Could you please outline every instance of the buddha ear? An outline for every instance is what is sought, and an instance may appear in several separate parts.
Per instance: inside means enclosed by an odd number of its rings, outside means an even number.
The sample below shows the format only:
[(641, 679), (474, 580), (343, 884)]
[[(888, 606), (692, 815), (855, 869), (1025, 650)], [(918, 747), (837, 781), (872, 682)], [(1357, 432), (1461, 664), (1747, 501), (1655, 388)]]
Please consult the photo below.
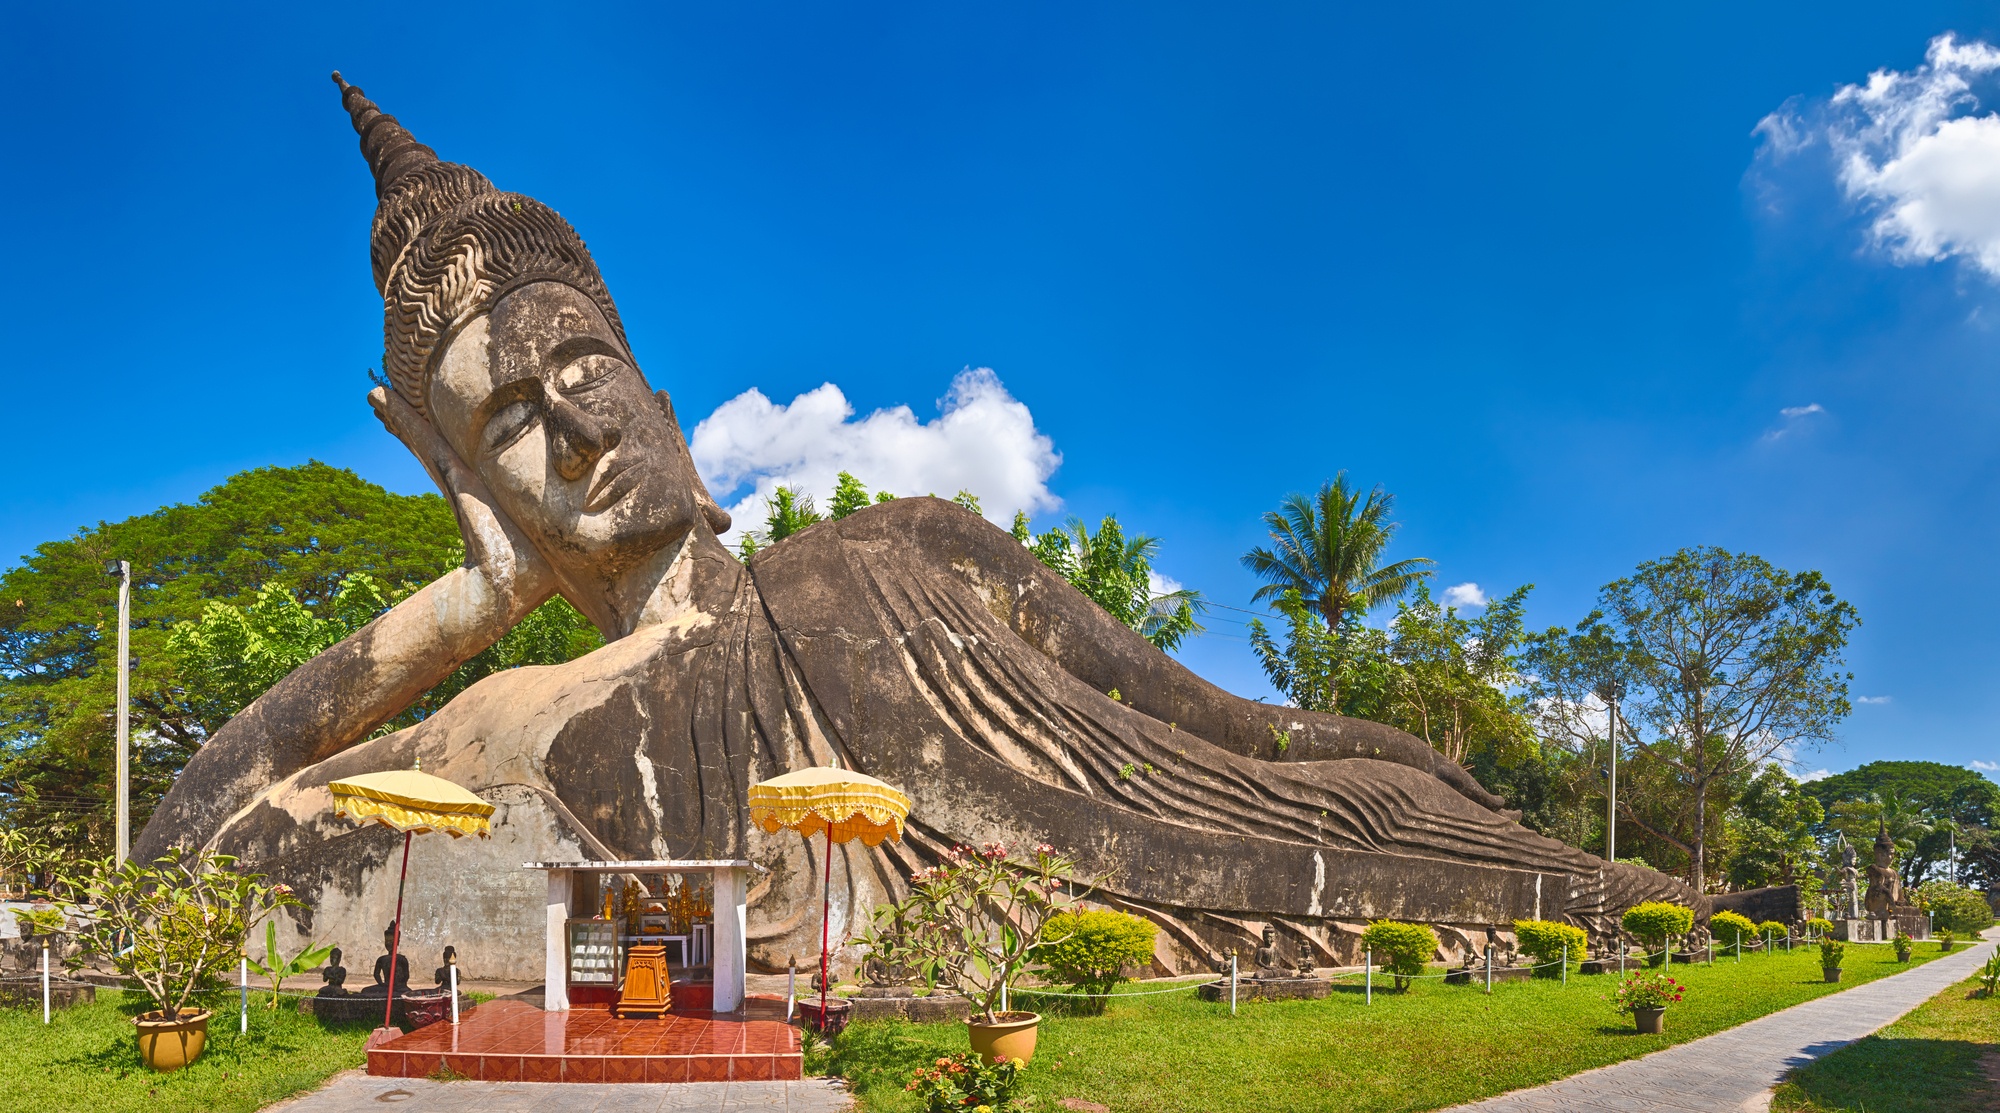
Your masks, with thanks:
[(435, 427), (395, 392), (378, 386), (367, 397), (380, 422), (415, 455), (454, 511), (466, 548), (466, 565), (473, 567), (493, 567), (497, 560), (511, 565), (522, 545), (515, 541), (520, 532), (496, 505), (482, 479), (466, 465)]
[(727, 532), (732, 524), (732, 516), (715, 502), (693, 465), (686, 438), (679, 426), (668, 392), (661, 390), (655, 392), (656, 401), (675, 436), (688, 463), (697, 503), (712, 532), (718, 536)]

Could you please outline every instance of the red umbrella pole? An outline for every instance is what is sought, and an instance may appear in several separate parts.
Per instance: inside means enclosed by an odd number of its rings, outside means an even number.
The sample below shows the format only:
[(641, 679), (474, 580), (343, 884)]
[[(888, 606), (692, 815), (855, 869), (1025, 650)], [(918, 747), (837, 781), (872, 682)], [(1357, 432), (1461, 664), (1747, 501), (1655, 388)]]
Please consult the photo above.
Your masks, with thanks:
[(826, 1025), (828, 978), (829, 922), (832, 847), (831, 824), (827, 824), (827, 849), (822, 910), (822, 950), (821, 973), (820, 1028), (824, 1034)]
[(390, 1028), (396, 983), (397, 960), (400, 940), (400, 924), (412, 832), (406, 831), (398, 891), (395, 918), (392, 922), (392, 944), (389, 956), (388, 979), (388, 992), (385, 1004), (384, 1028)]

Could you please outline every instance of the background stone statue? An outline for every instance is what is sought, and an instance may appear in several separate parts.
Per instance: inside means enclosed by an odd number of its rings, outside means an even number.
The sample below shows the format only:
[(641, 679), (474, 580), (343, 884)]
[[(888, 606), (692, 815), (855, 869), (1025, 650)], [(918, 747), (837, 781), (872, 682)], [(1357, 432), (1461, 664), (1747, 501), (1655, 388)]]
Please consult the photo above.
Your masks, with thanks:
[[(389, 916), (398, 839), (333, 817), (326, 782), (348, 774), (421, 765), (496, 804), (492, 841), (421, 839), (413, 850), (404, 949), (439, 946), (449, 937), (477, 948), (485, 976), (538, 978), (543, 965), (544, 881), (524, 861), (750, 857), (771, 869), (750, 895), (751, 961), (769, 968), (818, 944), (819, 846), (746, 824), (746, 786), (786, 770), (838, 762), (901, 785), (915, 801), (905, 842), (835, 848), (834, 939), (865, 923), (867, 911), (953, 844), (1049, 842), (1114, 876), (1101, 901), (1151, 918), (1162, 930), (1158, 965), (1191, 969), (1276, 928), (1303, 957), (1352, 962), (1366, 919), (1387, 916), (1483, 931), (1519, 918), (1565, 918), (1603, 934), (1637, 900), (1708, 903), (1669, 876), (1597, 858), (1528, 830), (1462, 768), (1395, 728), (1239, 699), (1203, 681), (1100, 610), (1001, 530), (947, 501), (905, 498), (814, 526), (740, 563), (716, 538), (730, 523), (697, 476), (670, 400), (642, 376), (615, 307), (580, 237), (551, 209), (438, 157), (336, 75), (377, 187), (370, 256), (384, 307), (386, 384), (368, 397), (380, 419), (415, 454), (457, 511), (467, 562), (291, 674), (220, 730), (192, 759), (136, 847), (146, 857), (175, 844), (216, 846), (293, 885), (313, 908), (293, 925), (302, 934), (362, 936)], [(417, 726), (376, 738), (369, 733), (558, 591), (598, 625), (609, 644), (563, 666), (521, 668), (487, 677)]]
[[(1882, 824), (1873, 848), (1874, 854), (1873, 861), (1867, 871), (1867, 888), (1866, 905), (1869, 919), (1886, 922), (1893, 919), (1893, 908), (1904, 903), (1901, 878), (1895, 867), (1895, 847)], [(1889, 938), (1886, 932), (1881, 938)]]

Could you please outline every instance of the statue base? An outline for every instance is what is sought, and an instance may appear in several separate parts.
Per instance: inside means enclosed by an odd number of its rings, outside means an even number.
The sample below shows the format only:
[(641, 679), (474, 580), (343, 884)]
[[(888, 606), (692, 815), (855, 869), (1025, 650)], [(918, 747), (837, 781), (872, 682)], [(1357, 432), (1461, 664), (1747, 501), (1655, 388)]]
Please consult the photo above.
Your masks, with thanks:
[(1864, 919), (1844, 919), (1833, 921), (1833, 937), (1841, 941), (1855, 943), (1881, 943), (1891, 941), (1896, 935), (1894, 921), (1880, 921)]
[[(1316, 977), (1304, 978), (1293, 977), (1266, 979), (1244, 978), (1237, 981), (1236, 998), (1238, 1002), (1261, 1000), (1314, 1000), (1326, 998), (1333, 987), (1330, 981)], [(1197, 996), (1204, 1001), (1228, 1001), (1230, 996), (1230, 983), (1224, 980), (1203, 984), (1197, 988)]]
[[(1473, 985), (1485, 987), (1488, 970), (1482, 965), (1477, 967), (1455, 969), (1446, 974), (1444, 980), (1447, 985)], [(1496, 967), (1491, 970), (1492, 982), (1496, 984), (1504, 982), (1529, 981), (1535, 972), (1531, 967)]]

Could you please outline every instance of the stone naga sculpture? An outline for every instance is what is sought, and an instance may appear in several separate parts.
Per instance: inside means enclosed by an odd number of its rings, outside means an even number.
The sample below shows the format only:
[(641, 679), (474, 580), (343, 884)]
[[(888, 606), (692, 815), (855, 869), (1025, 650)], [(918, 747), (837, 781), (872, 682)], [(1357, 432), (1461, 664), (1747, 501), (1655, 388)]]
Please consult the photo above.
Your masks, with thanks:
[[(1666, 875), (1601, 860), (1521, 827), (1498, 799), (1420, 740), (1387, 726), (1241, 700), (1201, 680), (1114, 620), (981, 517), (938, 499), (901, 499), (811, 527), (741, 564), (717, 538), (730, 524), (697, 475), (670, 400), (643, 378), (608, 292), (580, 238), (554, 211), (437, 155), (335, 74), (378, 188), (371, 242), (374, 278), (384, 300), (386, 384), (368, 397), (379, 418), (419, 459), (458, 513), (467, 561), (275, 685), (197, 752), (146, 828), (135, 852), (148, 858), (173, 845), (214, 845), (293, 885), (313, 908), (296, 926), (321, 938), (365, 938), (391, 911), (394, 837), (333, 818), (325, 783), (364, 771), (422, 765), (495, 803), (493, 840), (420, 840), (411, 870), (409, 948), (455, 940), (478, 949), (491, 977), (537, 977), (543, 963), (544, 881), (524, 861), (751, 857), (771, 870), (750, 894), (751, 960), (771, 968), (817, 942), (818, 847), (746, 824), (746, 786), (789, 769), (837, 762), (901, 785), (916, 801), (904, 844), (836, 847), (834, 939), (952, 844), (1049, 842), (1116, 876), (1100, 897), (1162, 926), (1161, 965), (1188, 969), (1279, 925), (1304, 953), (1344, 962), (1365, 919), (1390, 916), (1482, 931), (1518, 917), (1566, 918), (1602, 933), (1640, 899), (1707, 903)], [(371, 732), (558, 591), (598, 625), (610, 644), (571, 663), (494, 674), (415, 727), (372, 739)]]

